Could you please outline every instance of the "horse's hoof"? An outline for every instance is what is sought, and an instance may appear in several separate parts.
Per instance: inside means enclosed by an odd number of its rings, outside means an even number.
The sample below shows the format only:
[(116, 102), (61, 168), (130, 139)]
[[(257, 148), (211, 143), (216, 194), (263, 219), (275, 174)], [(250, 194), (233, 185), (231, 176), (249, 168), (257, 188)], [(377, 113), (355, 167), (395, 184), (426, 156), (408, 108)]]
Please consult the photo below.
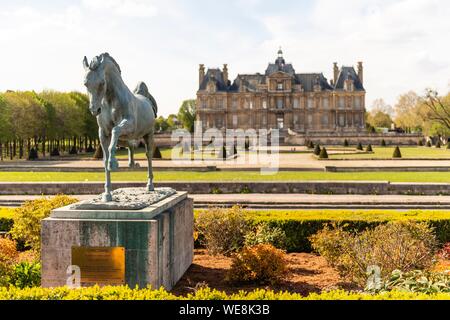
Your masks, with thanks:
[(135, 162), (136, 163), (130, 163), (129, 162), (128, 167), (133, 169), (134, 168), (140, 168), (140, 167), (139, 163)]
[(118, 161), (114, 158), (108, 161), (108, 170), (111, 171), (117, 171), (119, 167), (119, 165)]
[(103, 193), (102, 196), (102, 202), (108, 202), (112, 201), (112, 197), (111, 193)]

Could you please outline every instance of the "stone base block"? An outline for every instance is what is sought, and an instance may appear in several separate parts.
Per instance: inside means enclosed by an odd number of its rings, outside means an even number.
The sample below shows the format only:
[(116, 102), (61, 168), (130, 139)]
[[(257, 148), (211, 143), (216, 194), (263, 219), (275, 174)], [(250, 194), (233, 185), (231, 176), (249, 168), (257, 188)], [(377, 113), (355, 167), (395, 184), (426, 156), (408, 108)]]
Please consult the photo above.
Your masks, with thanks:
[[(136, 286), (145, 287), (149, 285), (156, 289), (162, 286), (169, 291), (183, 275), (192, 262), (194, 245), (193, 234), (193, 200), (187, 197), (187, 192), (178, 192), (173, 195), (144, 209), (124, 211), (112, 210), (74, 210), (69, 206), (53, 210), (51, 216), (42, 222), (42, 247), (41, 252), (42, 274), (42, 287), (49, 287), (63, 286), (67, 284), (68, 275), (67, 270), (72, 264), (72, 248), (123, 248), (125, 255), (124, 261), (125, 269), (124, 282), (132, 288)], [(99, 281), (98, 285), (106, 285), (109, 281)], [(101, 267), (97, 272), (102, 272)]]

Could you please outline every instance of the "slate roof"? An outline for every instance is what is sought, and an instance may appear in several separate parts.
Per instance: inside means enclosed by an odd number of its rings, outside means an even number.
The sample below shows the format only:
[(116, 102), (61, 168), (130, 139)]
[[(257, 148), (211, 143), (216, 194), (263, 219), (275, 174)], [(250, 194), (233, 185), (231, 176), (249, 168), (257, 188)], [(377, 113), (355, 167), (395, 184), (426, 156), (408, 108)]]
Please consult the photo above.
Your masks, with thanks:
[(217, 91), (228, 91), (228, 84), (225, 84), (222, 71), (218, 68), (214, 69), (208, 69), (202, 82), (200, 85), (199, 90), (206, 90), (207, 85), (210, 80), (214, 81), (216, 84)]
[(335, 89), (338, 90), (343, 90), (344, 88), (344, 84), (345, 80), (349, 79), (353, 80), (354, 86), (354, 90), (356, 91), (361, 90), (365, 90), (354, 68), (352, 67), (342, 66), (338, 76), (338, 78), (335, 85)]

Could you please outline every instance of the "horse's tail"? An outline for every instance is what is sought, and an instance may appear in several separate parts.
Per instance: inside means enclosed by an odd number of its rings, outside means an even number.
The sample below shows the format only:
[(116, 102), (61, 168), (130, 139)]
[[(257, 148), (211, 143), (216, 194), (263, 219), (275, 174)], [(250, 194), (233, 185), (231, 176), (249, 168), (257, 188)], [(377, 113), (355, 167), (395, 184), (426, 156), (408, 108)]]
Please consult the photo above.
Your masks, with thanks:
[(134, 91), (135, 94), (139, 94), (149, 99), (151, 103), (155, 118), (157, 117), (157, 113), (158, 109), (156, 101), (153, 96), (149, 93), (148, 88), (144, 82), (139, 82)]

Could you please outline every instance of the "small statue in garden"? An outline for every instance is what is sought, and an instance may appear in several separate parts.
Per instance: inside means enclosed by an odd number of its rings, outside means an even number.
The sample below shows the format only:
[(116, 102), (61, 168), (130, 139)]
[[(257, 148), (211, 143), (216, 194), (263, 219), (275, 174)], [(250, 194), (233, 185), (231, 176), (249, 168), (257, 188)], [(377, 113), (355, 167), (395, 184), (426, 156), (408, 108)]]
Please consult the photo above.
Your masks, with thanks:
[(117, 146), (122, 143), (129, 149), (129, 167), (135, 167), (134, 156), (134, 148), (143, 137), (148, 161), (148, 176), (147, 191), (154, 191), (152, 166), (154, 125), (157, 114), (157, 105), (144, 82), (140, 82), (132, 93), (122, 80), (120, 66), (107, 52), (95, 57), (89, 64), (85, 56), (83, 60), (83, 65), (86, 72), (84, 83), (87, 89), (89, 97), (89, 109), (92, 115), (96, 116), (99, 127), (99, 137), (103, 152), (106, 179), (105, 186), (105, 191), (102, 196), (102, 202), (112, 201), (110, 172), (118, 169), (118, 162), (115, 155)]

